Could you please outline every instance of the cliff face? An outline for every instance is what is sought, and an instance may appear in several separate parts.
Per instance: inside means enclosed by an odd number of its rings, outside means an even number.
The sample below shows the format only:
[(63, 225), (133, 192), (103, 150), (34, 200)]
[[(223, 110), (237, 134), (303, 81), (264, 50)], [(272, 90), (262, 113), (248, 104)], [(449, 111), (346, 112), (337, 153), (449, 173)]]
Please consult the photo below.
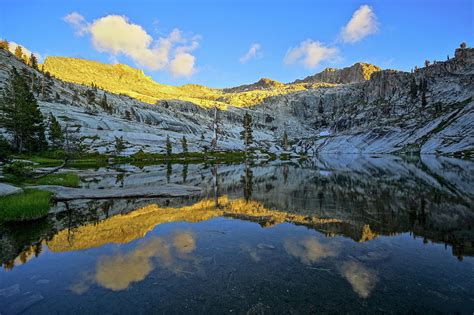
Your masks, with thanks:
[[(93, 65), (80, 59), (54, 58), (45, 61), (45, 70), (60, 69), (60, 77), (69, 83), (52, 78), (49, 82), (51, 92), (47, 95), (37, 94), (41, 110), (46, 114), (53, 113), (63, 125), (73, 126), (90, 151), (110, 152), (114, 150), (115, 137), (123, 137), (126, 143), (125, 155), (142, 150), (150, 152), (164, 152), (167, 135), (177, 144), (174, 149), (179, 153), (179, 140), (183, 135), (187, 137), (190, 151), (200, 151), (211, 143), (214, 110), (205, 108), (213, 104), (224, 109), (219, 114), (222, 123), (218, 143), (220, 149), (243, 149), (240, 134), (243, 114), (248, 112), (252, 115), (255, 145), (271, 152), (280, 152), (282, 135), (286, 131), (293, 145), (290, 149), (296, 152), (317, 153), (378, 153), (411, 152), (467, 155), (474, 151), (474, 49), (458, 49), (453, 60), (438, 62), (412, 73), (388, 70), (372, 72), (370, 80), (365, 80), (369, 72), (348, 69), (343, 79), (347, 81), (360, 80), (352, 84), (302, 83), (281, 85), (270, 80), (262, 80), (246, 87), (253, 89), (227, 91), (192, 85), (173, 87), (155, 83), (138, 70), (122, 65)], [(11, 66), (22, 68), (40, 83), (43, 74), (27, 67), (8, 52), (0, 51), (0, 87), (4, 84)], [(104, 92), (112, 109), (106, 113), (98, 104)], [(93, 89), (80, 84), (77, 78), (87, 78), (80, 83), (92, 81), (100, 88)], [(113, 94), (100, 89), (105, 84), (116, 93), (121, 93), (126, 87), (128, 96)], [(345, 69), (331, 72), (342, 74)], [(57, 92), (59, 99), (53, 97)], [(150, 98), (147, 102), (139, 101)]]
[(362, 82), (369, 80), (372, 74), (377, 72), (381, 70), (381, 68), (371, 64), (359, 62), (349, 67), (343, 68), (344, 69), (326, 68), (323, 72), (310, 76), (309, 76), (302, 80), (296, 80), (295, 83), (312, 83), (323, 82), (337, 84), (344, 84)]

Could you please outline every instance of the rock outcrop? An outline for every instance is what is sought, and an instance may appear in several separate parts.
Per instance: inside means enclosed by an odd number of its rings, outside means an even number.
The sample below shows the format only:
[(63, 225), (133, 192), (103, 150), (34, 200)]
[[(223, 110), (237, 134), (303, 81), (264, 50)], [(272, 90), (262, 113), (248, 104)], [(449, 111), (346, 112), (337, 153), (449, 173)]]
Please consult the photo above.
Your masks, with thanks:
[[(190, 151), (200, 151), (209, 146), (213, 135), (214, 110), (207, 108), (212, 104), (223, 109), (219, 113), (221, 124), (218, 147), (222, 149), (243, 149), (240, 134), (244, 112), (252, 114), (255, 147), (272, 152), (282, 151), (281, 140), (285, 131), (293, 145), (291, 150), (297, 153), (384, 153), (407, 152), (469, 156), (474, 152), (474, 49), (456, 49), (455, 58), (419, 69), (412, 73), (390, 70), (379, 71), (374, 67), (360, 65), (321, 75), (318, 80), (331, 80), (331, 75), (344, 77), (343, 81), (355, 82), (348, 84), (312, 83), (287, 84), (283, 86), (270, 80), (262, 80), (252, 86), (255, 90), (227, 92), (195, 85), (173, 87), (157, 84), (132, 67), (116, 65), (104, 65), (104, 74), (87, 73), (88, 80), (95, 78), (95, 88), (75, 83), (74, 79), (63, 77), (67, 82), (52, 78), (48, 82), (51, 91), (45, 95), (38, 93), (40, 108), (44, 114), (53, 113), (64, 127), (78, 136), (89, 151), (113, 152), (116, 137), (123, 137), (126, 148), (121, 154), (128, 155), (141, 150), (148, 152), (164, 152), (167, 135), (175, 143), (173, 150), (180, 153), (179, 139), (186, 136)], [(28, 67), (6, 51), (0, 51), (0, 87), (4, 84), (11, 66), (24, 69), (24, 73), (40, 84), (43, 74)], [(123, 86), (135, 94), (137, 98), (111, 93), (100, 88), (107, 82), (116, 86), (118, 94)], [(67, 69), (69, 62), (60, 63), (61, 59), (57, 59), (54, 67), (47, 59), (45, 68), (62, 67), (61, 74)], [(107, 94), (107, 100), (111, 108), (106, 111), (98, 105), (103, 94)], [(74, 60), (71, 74), (84, 65), (84, 60)], [(151, 95), (152, 99), (146, 103), (139, 100)], [(370, 79), (366, 80), (370, 71)]]
[(370, 79), (372, 74), (382, 70), (380, 68), (371, 64), (359, 62), (351, 66), (341, 69), (330, 68), (326, 68), (323, 72), (307, 77), (302, 80), (297, 80), (293, 83), (314, 83), (321, 82), (339, 84), (344, 84), (362, 82), (366, 81)]
[(227, 88), (223, 89), (224, 92), (228, 93), (245, 92), (243, 91), (261, 90), (268, 89), (283, 88), (284, 84), (280, 82), (267, 78), (261, 78), (260, 80), (252, 84), (237, 86), (239, 87)]
[(5, 196), (11, 195), (13, 194), (20, 193), (24, 190), (18, 187), (3, 183), (0, 183), (0, 197)]

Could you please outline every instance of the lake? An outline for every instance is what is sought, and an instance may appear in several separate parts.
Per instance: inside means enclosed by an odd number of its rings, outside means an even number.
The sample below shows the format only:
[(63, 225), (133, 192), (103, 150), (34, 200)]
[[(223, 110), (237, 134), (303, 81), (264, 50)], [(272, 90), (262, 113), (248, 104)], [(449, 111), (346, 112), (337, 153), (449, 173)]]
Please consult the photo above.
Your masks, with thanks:
[(116, 165), (105, 168), (80, 170), (82, 187), (94, 188), (145, 186), (173, 183), (200, 186), (204, 191), (198, 196), (174, 199), (96, 200), (74, 200), (55, 204), (51, 216), (34, 222), (0, 226), (0, 257), (3, 267), (0, 273), (0, 314), (135, 313), (225, 313), (248, 314), (279, 313), (408, 313), (474, 313), (474, 162), (452, 158), (428, 156), (414, 157), (343, 155), (330, 155), (304, 161), (278, 161), (261, 163), (226, 165), (182, 164), (146, 165)]

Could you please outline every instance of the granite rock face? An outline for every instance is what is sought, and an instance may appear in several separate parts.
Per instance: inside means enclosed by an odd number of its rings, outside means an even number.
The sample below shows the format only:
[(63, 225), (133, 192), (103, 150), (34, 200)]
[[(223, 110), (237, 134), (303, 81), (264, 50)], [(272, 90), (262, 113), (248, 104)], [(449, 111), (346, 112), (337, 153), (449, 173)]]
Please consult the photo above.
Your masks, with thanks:
[[(218, 139), (218, 148), (243, 150), (243, 142), (240, 138), (243, 116), (247, 112), (252, 115), (255, 147), (273, 152), (282, 152), (282, 137), (286, 130), (295, 153), (384, 153), (407, 152), (464, 156), (472, 154), (474, 147), (474, 48), (456, 49), (455, 57), (445, 62), (438, 62), (410, 73), (392, 70), (364, 69), (364, 63), (340, 70), (326, 71), (315, 76), (314, 80), (324, 80), (341, 84), (322, 84), (299, 90), (291, 84), (285, 85), (285, 94), (278, 94), (281, 85), (271, 81), (262, 81), (257, 90), (236, 92), (229, 99), (223, 96), (220, 102), (226, 102), (227, 109), (219, 111), (221, 133)], [(165, 142), (168, 135), (172, 139), (174, 152), (181, 152), (180, 139), (185, 135), (190, 151), (201, 151), (210, 146), (213, 135), (214, 109), (201, 106), (195, 97), (189, 101), (173, 99), (160, 100), (155, 106), (128, 96), (113, 94), (100, 89), (51, 78), (49, 84), (52, 90), (49, 95), (37, 94), (41, 110), (45, 115), (54, 114), (71, 135), (75, 135), (90, 152), (113, 153), (116, 139), (122, 137), (126, 148), (121, 154), (128, 155), (141, 150), (148, 152), (165, 152)], [(9, 53), (0, 50), (0, 88), (8, 77), (8, 71), (12, 66), (23, 69), (27, 75), (41, 79), (42, 74), (26, 66)], [(238, 96), (247, 93), (264, 93), (260, 96), (253, 94), (259, 102), (250, 107), (241, 107)], [(111, 109), (105, 111), (98, 103), (105, 93)], [(113, 79), (113, 66), (111, 71), (109, 79)], [(201, 86), (203, 92), (212, 90)], [(117, 81), (121, 75), (117, 71)]]
[(296, 80), (295, 83), (310, 83), (321, 82), (339, 84), (345, 84), (350, 83), (363, 82), (370, 79), (372, 74), (381, 70), (382, 69), (369, 63), (358, 62), (351, 66), (341, 69), (330, 68), (326, 68), (323, 72), (315, 74), (316, 75), (309, 76), (302, 80)]

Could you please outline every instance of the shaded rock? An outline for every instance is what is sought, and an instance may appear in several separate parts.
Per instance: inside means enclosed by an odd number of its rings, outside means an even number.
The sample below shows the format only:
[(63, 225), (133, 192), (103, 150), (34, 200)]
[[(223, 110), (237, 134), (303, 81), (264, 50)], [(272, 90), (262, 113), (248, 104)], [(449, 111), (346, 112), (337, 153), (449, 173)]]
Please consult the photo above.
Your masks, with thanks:
[(44, 185), (34, 187), (37, 188), (47, 190), (55, 194), (55, 200), (96, 199), (144, 198), (155, 197), (184, 197), (194, 195), (201, 192), (201, 188), (192, 186), (169, 184), (165, 185), (157, 186), (142, 186), (122, 188), (96, 189), (71, 188), (67, 187)]
[(18, 187), (3, 183), (0, 183), (0, 197), (23, 192), (23, 189), (22, 189)]

